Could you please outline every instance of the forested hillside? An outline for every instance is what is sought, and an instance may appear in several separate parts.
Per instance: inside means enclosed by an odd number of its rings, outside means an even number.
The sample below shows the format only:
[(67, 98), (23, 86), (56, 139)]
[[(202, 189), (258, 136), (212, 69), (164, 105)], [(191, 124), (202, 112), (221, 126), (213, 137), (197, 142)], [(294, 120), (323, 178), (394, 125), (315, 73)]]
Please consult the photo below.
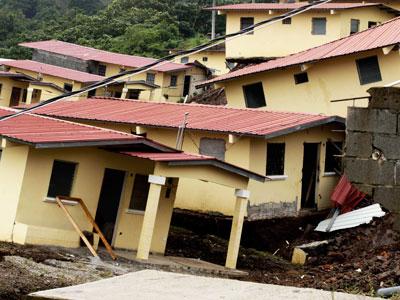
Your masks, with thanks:
[[(164, 55), (168, 49), (179, 47), (186, 47), (198, 43), (207, 38), (210, 31), (210, 12), (201, 9), (212, 4), (212, 0), (50, 0), (0, 0), (0, 58), (30, 58), (30, 51), (16, 45), (21, 42), (51, 39), (56, 39), (80, 44), (117, 52), (156, 57)], [(218, 17), (218, 32), (223, 33), (224, 29), (224, 22), (223, 17)], [(220, 0), (218, 4), (238, 2), (245, 2), (236, 0), (226, 1)]]

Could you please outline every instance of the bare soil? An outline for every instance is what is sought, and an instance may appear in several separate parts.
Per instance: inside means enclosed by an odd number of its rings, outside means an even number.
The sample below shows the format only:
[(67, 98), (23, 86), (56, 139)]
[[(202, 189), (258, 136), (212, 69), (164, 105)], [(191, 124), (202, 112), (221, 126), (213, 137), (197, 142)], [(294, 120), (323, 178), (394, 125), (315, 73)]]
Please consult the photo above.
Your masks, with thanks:
[[(278, 220), (259, 221), (251, 239), (244, 239), (239, 255), (238, 268), (250, 272), (244, 280), (265, 283), (339, 291), (361, 294), (373, 295), (378, 288), (400, 285), (400, 235), (392, 230), (394, 218), (389, 214), (384, 218), (375, 220), (370, 224), (351, 229), (334, 232), (329, 234), (313, 232), (313, 228), (322, 216), (314, 218), (285, 218)], [(192, 223), (191, 230), (174, 227), (171, 231), (167, 248), (167, 255), (179, 255), (198, 258), (219, 264), (224, 264), (227, 245), (226, 239), (217, 236), (221, 231), (214, 235), (204, 234), (204, 227), (208, 227), (209, 217), (205, 216), (203, 224), (197, 215), (196, 222), (197, 226), (202, 227), (196, 232)], [(330, 239), (330, 244), (310, 252), (306, 264), (302, 266), (296, 266), (289, 263), (294, 246), (310, 242)], [(245, 228), (253, 228), (254, 224), (245, 224)], [(263, 239), (272, 235), (274, 239)]]

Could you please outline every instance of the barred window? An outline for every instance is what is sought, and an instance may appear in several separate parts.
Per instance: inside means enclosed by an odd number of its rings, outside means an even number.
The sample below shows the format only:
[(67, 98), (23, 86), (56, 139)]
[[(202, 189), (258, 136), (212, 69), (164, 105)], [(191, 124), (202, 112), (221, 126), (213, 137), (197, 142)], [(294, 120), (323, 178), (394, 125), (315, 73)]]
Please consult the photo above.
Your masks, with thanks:
[(268, 143), (267, 146), (267, 158), (266, 175), (284, 175), (284, 171), (285, 151), (285, 143)]

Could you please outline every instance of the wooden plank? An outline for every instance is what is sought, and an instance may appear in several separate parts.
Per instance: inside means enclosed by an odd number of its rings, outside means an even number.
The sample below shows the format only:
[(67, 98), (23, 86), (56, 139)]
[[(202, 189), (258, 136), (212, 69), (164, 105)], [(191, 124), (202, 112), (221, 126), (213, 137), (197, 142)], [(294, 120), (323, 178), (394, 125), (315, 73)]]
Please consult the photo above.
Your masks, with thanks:
[(74, 228), (80, 236), (92, 254), (93, 256), (98, 257), (98, 255), (97, 253), (86, 237), (80, 229), (79, 227), (71, 215), (62, 202), (61, 199), (70, 200), (63, 197), (58, 197), (57, 195), (56, 199), (58, 206), (63, 210), (71, 224), (72, 224)]
[(114, 253), (111, 246), (106, 239), (90, 213), (90, 212), (85, 204), (82, 199), (78, 199), (80, 200), (79, 202), (81, 205), (85, 214), (89, 221), (92, 225), (98, 234), (99, 236), (113, 260), (115, 260), (118, 258), (117, 257)]

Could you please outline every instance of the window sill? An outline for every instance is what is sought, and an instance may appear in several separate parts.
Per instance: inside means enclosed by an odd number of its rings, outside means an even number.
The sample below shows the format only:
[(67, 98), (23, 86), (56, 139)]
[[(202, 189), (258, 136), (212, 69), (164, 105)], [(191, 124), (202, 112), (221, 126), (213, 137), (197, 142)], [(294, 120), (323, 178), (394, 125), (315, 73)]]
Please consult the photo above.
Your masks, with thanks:
[(271, 180), (269, 181), (282, 181), (287, 179), (288, 177), (288, 175), (267, 175), (265, 176)]
[(177, 86), (169, 86), (169, 89), (177, 89)]
[(126, 209), (125, 213), (126, 212), (128, 214), (140, 215), (144, 215), (145, 213), (145, 211), (130, 209)]
[[(74, 206), (78, 205), (78, 202), (69, 200), (61, 200), (64, 205), (67, 205)], [(56, 199), (52, 197), (46, 197), (43, 201), (43, 202), (48, 203), (57, 203)]]
[(323, 177), (334, 177), (339, 176), (334, 172), (324, 172), (323, 175)]

